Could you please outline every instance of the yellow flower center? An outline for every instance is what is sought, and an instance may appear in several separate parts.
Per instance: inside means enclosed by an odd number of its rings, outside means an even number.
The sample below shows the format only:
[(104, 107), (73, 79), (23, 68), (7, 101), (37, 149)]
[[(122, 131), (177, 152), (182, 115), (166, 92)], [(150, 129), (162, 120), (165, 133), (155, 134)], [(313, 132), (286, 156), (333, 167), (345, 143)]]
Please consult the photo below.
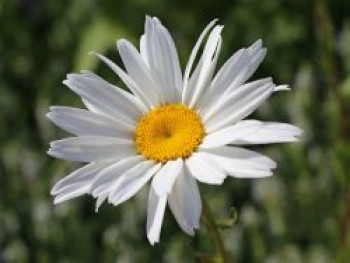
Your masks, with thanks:
[(168, 104), (154, 109), (146, 115), (141, 118), (136, 128), (135, 139), (136, 147), (139, 154), (141, 154), (147, 158), (159, 162), (164, 162), (179, 158), (187, 158), (196, 150), (197, 146), (201, 143), (205, 133), (201, 120), (198, 114), (194, 111), (181, 104)]

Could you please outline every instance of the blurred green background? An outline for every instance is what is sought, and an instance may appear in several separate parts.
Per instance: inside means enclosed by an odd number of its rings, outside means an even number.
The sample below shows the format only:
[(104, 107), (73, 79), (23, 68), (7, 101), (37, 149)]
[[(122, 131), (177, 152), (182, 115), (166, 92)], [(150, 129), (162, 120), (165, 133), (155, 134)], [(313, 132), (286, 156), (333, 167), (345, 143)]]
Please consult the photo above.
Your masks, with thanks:
[(305, 130), (301, 144), (273, 145), (254, 148), (272, 157), (278, 164), (274, 177), (259, 180), (227, 179), (223, 186), (201, 187), (216, 218), (225, 218), (231, 206), (235, 207), (239, 217), (233, 226), (220, 230), (233, 262), (300, 263), (350, 262), (350, 188), (349, 181), (350, 159), (350, 0), (323, 1), (287, 0), (186, 1), (138, 0), (113, 1), (63, 0), (0, 0), (0, 262), (219, 262), (215, 245), (204, 225), (194, 238), (186, 236), (178, 227), (172, 215), (167, 210), (160, 244), (153, 247), (148, 244), (145, 233), (147, 188), (130, 201), (117, 207), (104, 204), (97, 215), (94, 211), (95, 200), (87, 196), (54, 207), (49, 193), (53, 183), (80, 165), (50, 158), (46, 153), (49, 141), (67, 136), (44, 117), (49, 105), (82, 106), (79, 98), (61, 84), (67, 73), (89, 68), (112, 82), (122, 86), (117, 77), (93, 57), (88, 55), (88, 51), (100, 51), (120, 64), (115, 45), (116, 38), (127, 38), (136, 44), (143, 30), (145, 14), (158, 16), (171, 32), (178, 47), (183, 67), (197, 38), (207, 22), (216, 17), (225, 26), (219, 66), (237, 49), (250, 44), (261, 37), (268, 48), (267, 58), (253, 77), (273, 76), (277, 84), (291, 84), (292, 92), (278, 92), (254, 114), (256, 118), (293, 123)]

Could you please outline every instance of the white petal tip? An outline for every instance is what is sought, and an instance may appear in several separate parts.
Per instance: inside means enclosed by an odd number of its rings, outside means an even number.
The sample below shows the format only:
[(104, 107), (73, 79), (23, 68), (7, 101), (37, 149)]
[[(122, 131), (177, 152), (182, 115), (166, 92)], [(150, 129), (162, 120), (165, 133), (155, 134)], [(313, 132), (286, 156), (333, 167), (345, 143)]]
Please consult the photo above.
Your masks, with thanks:
[(55, 205), (59, 204), (65, 201), (64, 199), (60, 198), (60, 196), (56, 196), (54, 199), (53, 204), (54, 202), (54, 206)]
[[(98, 190), (97, 192), (96, 189), (90, 192), (90, 193), (94, 198), (98, 198), (99, 196)], [(91, 187), (94, 188), (94, 186)]]
[(303, 130), (295, 126), (296, 130), (296, 136), (301, 136), (303, 134)]
[(123, 39), (118, 39), (116, 42), (116, 43), (119, 49), (122, 45), (123, 46), (127, 44), (127, 41), (126, 40), (122, 38)]
[(60, 108), (64, 106), (50, 106), (49, 109), (49, 111), (52, 111), (50, 112), (55, 111)]
[(288, 85), (279, 85), (275, 87), (274, 90), (275, 91), (290, 91), (291, 90)]
[(110, 198), (108, 198), (108, 203), (109, 203), (114, 206), (118, 206), (119, 205), (125, 201), (127, 200), (120, 200), (119, 198), (116, 200), (110, 200)]
[(62, 158), (60, 154), (52, 148), (50, 148), (47, 152), (47, 154), (51, 156), (51, 157), (58, 158)]
[(190, 236), (194, 236), (195, 234), (194, 227), (188, 227), (190, 228), (186, 229), (185, 233), (186, 231), (186, 235), (187, 234)]
[(269, 177), (273, 176), (273, 172), (271, 171), (268, 173), (267, 173), (265, 177)]
[(50, 192), (50, 195), (55, 196), (59, 194), (60, 190), (60, 187), (62, 190), (62, 187), (60, 183), (60, 181), (58, 181), (52, 188)]
[(291, 128), (293, 128), (293, 132), (292, 130), (290, 134), (290, 139), (286, 142), (298, 142), (300, 141), (303, 134), (303, 130), (302, 130), (299, 128), (295, 126), (292, 126), (291, 124)]
[(154, 246), (155, 244), (159, 243), (159, 238), (149, 237), (148, 235), (148, 238), (150, 245)]
[(272, 161), (270, 165), (270, 169), (276, 169), (277, 167), (277, 163), (273, 161)]
[(109, 201), (111, 200), (107, 201), (114, 206), (118, 206), (120, 204), (124, 202), (122, 201)]
[(66, 77), (67, 79), (68, 80), (72, 79), (78, 76), (80, 74), (74, 73), (69, 73), (69, 75), (68, 73)]
[(158, 22), (156, 23), (161, 23), (159, 18), (154, 16), (155, 17), (152, 17), (154, 21)]
[(257, 173), (253, 175), (231, 175), (232, 177), (242, 179), (262, 179), (267, 178), (273, 176), (273, 172), (271, 171), (261, 171), (261, 173)]
[(295, 137), (294, 137), (289, 141), (288, 142), (292, 143), (299, 142), (301, 140), (300, 135), (295, 135)]
[[(210, 185), (222, 185), (224, 183), (224, 179), (220, 180), (219, 180), (208, 182), (210, 181), (204, 181), (206, 182), (202, 181), (203, 184), (204, 183)], [(201, 182), (199, 179), (196, 179), (200, 182)]]
[(209, 24), (207, 25), (206, 29), (209, 29), (213, 27), (219, 20), (220, 19), (216, 18), (212, 20), (211, 20)]
[(50, 120), (52, 120), (52, 112), (48, 112), (45, 114), (46, 115), (44, 116)]
[(260, 38), (257, 40), (256, 41), (254, 44), (261, 47), (263, 43), (262, 39)]
[(98, 213), (99, 209), (101, 204), (100, 205), (97, 201), (95, 208), (95, 213)]

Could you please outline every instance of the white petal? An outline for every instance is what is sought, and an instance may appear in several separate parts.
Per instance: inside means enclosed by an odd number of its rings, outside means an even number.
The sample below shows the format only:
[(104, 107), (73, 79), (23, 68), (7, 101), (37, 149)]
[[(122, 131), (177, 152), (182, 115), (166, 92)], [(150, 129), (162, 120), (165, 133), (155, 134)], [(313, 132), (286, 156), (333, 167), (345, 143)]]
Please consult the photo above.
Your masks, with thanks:
[(112, 119), (100, 114), (85, 110), (77, 108), (58, 106), (50, 107), (50, 111), (46, 115), (53, 123), (65, 130), (76, 135), (81, 136), (87, 135), (102, 136), (110, 136), (127, 139), (132, 139), (133, 133), (131, 129), (127, 127), (123, 127), (120, 123), (116, 122)]
[(166, 195), (167, 194), (171, 192), (172, 188), (173, 185), (177, 177), (181, 171), (183, 166), (183, 161), (180, 157), (179, 159), (172, 161), (168, 161), (154, 177), (152, 184), (156, 193), (160, 196)]
[(127, 171), (136, 165), (144, 160), (144, 157), (137, 155), (138, 156), (133, 156), (123, 159), (116, 163), (106, 168), (99, 172), (92, 183), (91, 190), (92, 196), (97, 197), (103, 195), (107, 192), (109, 193), (113, 185), (118, 178)]
[(192, 82), (187, 88), (184, 92), (186, 92), (183, 99), (183, 103), (187, 104), (191, 108), (193, 108), (203, 93), (205, 88), (207, 87), (212, 77), (220, 50), (221, 46), (221, 33), (223, 26), (216, 26), (212, 31), (209, 36), (206, 44), (204, 48), (202, 56), (199, 64), (198, 62), (197, 69), (199, 66), (199, 71), (196, 75), (196, 82)]
[(201, 152), (197, 152), (192, 154), (192, 156), (186, 160), (186, 165), (192, 176), (201, 182), (209, 184), (222, 184), (226, 176), (223, 170), (210, 156), (206, 155)]
[(212, 157), (228, 174), (235, 177), (244, 178), (257, 178), (264, 177), (272, 175), (271, 169), (275, 168), (276, 165), (274, 161), (267, 157), (258, 153), (244, 149), (235, 147), (221, 147), (213, 149), (207, 149), (204, 151)]
[(137, 120), (141, 117), (142, 111), (138, 108), (133, 95), (104, 81), (90, 77), (85, 74), (69, 74), (63, 83), (89, 103), (99, 110), (99, 111), (104, 113), (123, 123), (133, 126)]
[[(268, 89), (269, 85), (273, 85), (271, 78), (266, 78), (251, 82), (241, 86), (230, 93), (225, 95), (221, 100), (216, 103), (213, 103), (211, 106), (201, 113), (202, 118), (204, 123), (212, 120), (219, 117), (216, 116), (219, 114), (221, 118), (223, 114), (228, 113), (232, 114), (233, 111), (242, 108), (237, 105), (245, 105), (248, 99), (253, 97), (253, 95)], [(244, 100), (245, 104), (242, 104)]]
[(259, 39), (256, 41), (248, 48), (253, 55), (255, 53), (262, 48), (263, 43), (261, 39)]
[(202, 208), (201, 198), (197, 183), (194, 178), (190, 175), (185, 166), (184, 166), (181, 172), (176, 180), (172, 191), (169, 195), (168, 202), (173, 214), (179, 225), (183, 231), (190, 235), (194, 235), (194, 229), (199, 229), (199, 224)]
[(97, 199), (95, 208), (95, 212), (97, 213), (99, 209), (99, 208), (102, 204), (107, 198), (109, 193), (107, 192), (106, 192), (102, 194), (97, 197)]
[(127, 171), (118, 178), (113, 185), (113, 187), (109, 195), (109, 202), (116, 206), (117, 205), (129, 199), (137, 193), (141, 188), (143, 186), (147, 183), (157, 170), (160, 168), (161, 164), (154, 164), (154, 162), (148, 161), (144, 161)]
[[(240, 93), (231, 101), (231, 105), (229, 105), (220, 112), (220, 114), (214, 115), (211, 119), (204, 121), (206, 128), (207, 133), (211, 133), (215, 131), (219, 130), (232, 125), (243, 119), (249, 115), (267, 99), (274, 90), (275, 85), (271, 83), (267, 83), (260, 86), (246, 84), (239, 89), (234, 93)], [(244, 86), (250, 88), (243, 88)], [(249, 87), (256, 87), (255, 89)], [(242, 88), (243, 92), (240, 92)]]
[(149, 66), (148, 60), (147, 49), (147, 43), (145, 34), (143, 34), (140, 38), (140, 53), (142, 57), (148, 66)]
[(125, 40), (119, 40), (117, 43), (118, 49), (126, 69), (128, 73), (142, 91), (143, 96), (149, 101), (150, 101), (152, 105), (157, 106), (161, 103), (159, 93), (162, 92), (161, 89), (154, 80), (145, 61), (143, 59), (134, 46)]
[(155, 192), (152, 186), (151, 185), (149, 192), (148, 202), (147, 215), (147, 236), (151, 245), (155, 245), (154, 244), (159, 242), (159, 238), (160, 236), (163, 219), (167, 201), (167, 196), (163, 196), (159, 197)]
[(222, 92), (229, 92), (233, 90), (247, 81), (250, 76), (254, 73), (266, 55), (266, 48), (261, 47), (261, 40), (257, 42), (247, 49), (243, 49), (244, 52), (241, 52), (240, 55), (235, 56), (235, 53), (232, 57), (232, 61), (230, 58), (224, 65), (217, 74), (217, 78), (214, 79), (212, 88), (215, 89), (216, 88), (221, 89)]
[(150, 69), (153, 73), (153, 77), (157, 80), (158, 84), (162, 87), (163, 103), (179, 102), (180, 96), (180, 89), (182, 85), (180, 65), (175, 45), (169, 33), (163, 25), (155, 18), (146, 17), (145, 30), (145, 36), (146, 42), (143, 48), (147, 53), (147, 59)]
[(128, 74), (112, 61), (106, 57), (102, 55), (97, 53), (92, 53), (94, 54), (103, 62), (113, 70), (127, 86), (140, 100), (139, 106), (141, 110), (145, 113), (146, 113), (148, 108), (149, 110), (153, 105), (152, 100), (149, 99), (147, 95), (147, 90), (145, 90), (143, 86), (140, 87)]
[[(133, 106), (137, 107), (138, 111), (143, 112), (141, 113), (145, 114), (149, 112), (149, 108), (146, 105), (148, 104), (143, 101), (141, 97), (140, 97), (135, 93), (134, 92), (135, 96), (127, 91), (124, 90), (112, 85), (113, 88), (117, 88), (134, 104)], [(116, 64), (104, 56), (97, 53), (91, 53), (97, 56), (103, 62), (113, 70), (118, 72), (118, 70), (114, 70), (115, 68), (119, 68)], [(135, 89), (136, 88), (132, 85), (134, 84), (136, 85), (130, 77), (124, 72), (119, 72), (122, 77), (117, 74), (121, 79), (128, 87), (133, 93), (133, 89), (131, 89), (128, 85), (130, 84), (131, 87)], [(92, 72), (87, 70), (82, 70), (81, 73), (85, 76), (92, 78), (96, 78), (101, 81), (107, 84), (107, 85), (111, 85), (112, 84), (108, 82), (99, 76)], [(84, 103), (87, 101), (83, 101)], [(121, 74), (124, 73), (125, 75)]]
[[(201, 57), (194, 71), (189, 80), (188, 84), (187, 93), (183, 103), (189, 105), (190, 108), (194, 108), (198, 111), (200, 104), (202, 100), (202, 96), (210, 85), (216, 66), (219, 54), (220, 54), (222, 40), (220, 34), (223, 27), (222, 26), (218, 26), (213, 29), (213, 31), (209, 37), (206, 47), (214, 47), (213, 44), (216, 40), (217, 42), (216, 48), (213, 54), (212, 51), (205, 48)], [(217, 38), (214, 40), (213, 42), (213, 38)], [(204, 61), (207, 60), (207, 62)]]
[[(182, 103), (188, 105), (189, 105), (190, 99), (191, 98), (193, 97), (195, 90), (196, 85), (198, 82), (199, 77), (201, 70), (203, 66), (203, 57), (201, 57), (198, 62), (190, 78), (186, 87), (186, 89), (183, 89), (182, 96)], [(208, 81), (210, 80), (208, 77)]]
[(104, 161), (106, 162), (90, 163), (76, 170), (57, 182), (55, 184), (51, 191), (51, 195), (57, 195), (64, 191), (69, 186), (82, 184), (89, 185), (91, 184), (91, 181), (99, 171), (114, 162), (115, 161)]
[(177, 99), (181, 100), (181, 94), (183, 85), (181, 68), (177, 51), (175, 44), (170, 34), (167, 29), (163, 26), (161, 26), (160, 29), (162, 32), (164, 38), (163, 40), (165, 45), (170, 53), (170, 59), (171, 63), (170, 67), (172, 72), (173, 72), (174, 80), (175, 91), (177, 92)]
[[(236, 69), (229, 67), (232, 63), (241, 64), (243, 65), (247, 51), (245, 49), (241, 49), (234, 54), (224, 65), (216, 75), (214, 79), (211, 83), (209, 87), (205, 91), (202, 97), (199, 102), (198, 109), (198, 113), (203, 113), (207, 112), (211, 108), (213, 104), (217, 103), (220, 100), (226, 97), (221, 96), (224, 92), (224, 87), (231, 84), (231, 79), (238, 75), (236, 71), (241, 68)], [(224, 74), (232, 78), (228, 78), (222, 77)]]
[(66, 201), (80, 196), (85, 194), (89, 193), (90, 187), (90, 185), (86, 184), (75, 184), (67, 187), (65, 189), (55, 196), (54, 200), (54, 204), (58, 204)]
[(201, 70), (198, 77), (198, 80), (194, 88), (193, 86), (194, 90), (193, 96), (189, 99), (189, 107), (191, 108), (195, 106), (198, 100), (203, 93), (208, 84), (211, 79), (216, 66), (217, 59), (221, 48), (221, 43), (222, 41), (221, 36), (221, 32), (224, 26), (216, 26), (211, 33), (206, 44), (203, 51), (202, 60)]
[(224, 65), (216, 75), (214, 79), (208, 89), (206, 89), (199, 103), (198, 107), (199, 113), (204, 113), (211, 109), (213, 104), (222, 104), (218, 102), (227, 97), (226, 96), (222, 96), (227, 88), (233, 81), (236, 77), (241, 68), (243, 67), (247, 57), (247, 49), (241, 49), (235, 53)]
[(183, 84), (182, 98), (182, 102), (183, 102), (187, 99), (188, 87), (188, 83), (190, 78), (190, 74), (192, 70), (193, 64), (197, 56), (197, 54), (204, 39), (207, 34), (215, 24), (217, 20), (216, 18), (215, 20), (211, 21), (203, 31), (197, 41), (194, 47), (193, 48), (185, 70)]
[(301, 135), (302, 131), (295, 126), (289, 124), (283, 123), (264, 122), (253, 120), (246, 120), (238, 123), (229, 127), (210, 134), (204, 138), (201, 148), (212, 148), (222, 146), (228, 144), (264, 144), (273, 143), (294, 142), (300, 140), (297, 138)]
[(294, 142), (299, 141), (299, 137), (302, 133), (301, 129), (293, 125), (284, 123), (263, 122), (260, 128), (254, 133), (248, 136), (242, 137), (232, 143), (237, 144), (260, 144), (275, 143)]
[(146, 44), (147, 60), (146, 64), (148, 65), (148, 70), (151, 77), (155, 84), (156, 93), (157, 93), (160, 104), (165, 104), (167, 95), (166, 92), (166, 85), (164, 80), (164, 76), (161, 75), (164, 73), (159, 71), (159, 68), (165, 66), (159, 64), (162, 63), (162, 60), (159, 60), (159, 40), (156, 35), (156, 21), (148, 16), (146, 16), (145, 27), (145, 36)]
[(274, 90), (275, 92), (278, 91), (290, 91), (290, 89), (288, 85), (278, 85), (280, 86), (276, 86)]
[(212, 104), (218, 102), (220, 105), (221, 99), (225, 99), (227, 94), (233, 91), (238, 87), (244, 83), (254, 72), (260, 64), (266, 54), (266, 49), (262, 47), (262, 41), (258, 40), (252, 45), (248, 49), (244, 48), (239, 50), (232, 55), (222, 67), (218, 72), (215, 77), (212, 83), (203, 96), (200, 103), (200, 107), (203, 112)]
[(202, 149), (207, 153), (208, 153), (229, 158), (234, 158), (238, 160), (249, 161), (253, 166), (260, 167), (265, 167), (269, 169), (273, 169), (276, 168), (276, 163), (270, 158), (262, 154), (249, 150), (239, 147), (227, 146), (223, 146), (225, 147), (220, 147), (209, 149)]
[(67, 138), (62, 140), (55, 141), (50, 144), (51, 148), (49, 149), (48, 154), (54, 157), (74, 161), (89, 162), (102, 160), (106, 159), (117, 158), (121, 158), (131, 156), (136, 154), (135, 149), (134, 143), (129, 140), (114, 138), (110, 137), (88, 136), (82, 136), (78, 137)]
[(200, 144), (200, 148), (213, 148), (223, 146), (231, 143), (237, 140), (243, 136), (248, 136), (256, 131), (261, 125), (261, 121), (251, 120), (244, 120), (233, 125), (215, 132), (209, 134), (205, 136), (201, 145)]

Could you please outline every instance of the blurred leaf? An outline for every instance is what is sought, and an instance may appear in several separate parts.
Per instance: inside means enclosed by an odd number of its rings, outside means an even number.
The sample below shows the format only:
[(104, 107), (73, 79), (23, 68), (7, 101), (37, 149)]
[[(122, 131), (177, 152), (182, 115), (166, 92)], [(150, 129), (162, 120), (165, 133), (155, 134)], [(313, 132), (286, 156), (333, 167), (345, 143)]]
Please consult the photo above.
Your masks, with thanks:
[(84, 33), (79, 46), (78, 51), (75, 58), (74, 69), (75, 71), (86, 70), (92, 70), (97, 67), (98, 61), (95, 56), (89, 55), (89, 52), (94, 51), (94, 52), (105, 53), (109, 49), (115, 47), (116, 40), (122, 38), (126, 38), (132, 42), (133, 38), (131, 34), (123, 27), (114, 23), (112, 23), (104, 17), (98, 16), (91, 23)]
[(234, 225), (238, 218), (238, 213), (235, 207), (230, 207), (230, 209), (226, 218), (224, 218), (217, 220), (216, 225), (217, 223), (217, 227), (222, 228), (230, 228)]
[(204, 255), (200, 255), (199, 258), (200, 262), (203, 263), (222, 263), (224, 262), (222, 258), (219, 256), (212, 256)]
[(343, 82), (341, 85), (341, 94), (344, 100), (348, 103), (350, 103), (350, 76), (348, 76)]

